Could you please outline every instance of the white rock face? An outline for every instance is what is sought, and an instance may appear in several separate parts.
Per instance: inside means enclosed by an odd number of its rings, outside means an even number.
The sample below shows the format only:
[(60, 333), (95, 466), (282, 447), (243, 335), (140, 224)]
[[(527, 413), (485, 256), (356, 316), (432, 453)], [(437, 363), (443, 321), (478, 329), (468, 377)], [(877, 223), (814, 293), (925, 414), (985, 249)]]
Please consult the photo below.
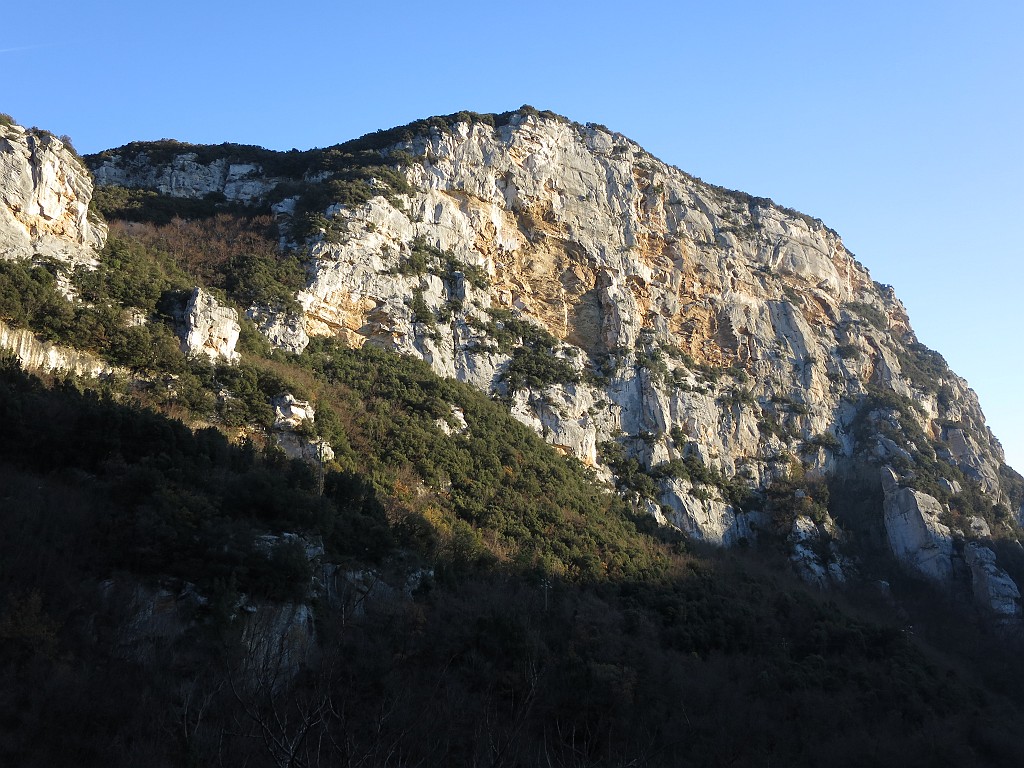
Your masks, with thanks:
[(0, 125), (0, 259), (54, 258), (66, 262), (88, 264), (95, 263), (94, 249), (101, 248), (106, 238), (106, 225), (87, 216), (92, 193), (90, 173), (75, 156), (59, 139), (47, 134), (26, 131), (23, 127)]
[(78, 350), (41, 341), (30, 331), (23, 329), (15, 329), (0, 320), (0, 349), (8, 350), (16, 355), (25, 370), (47, 372), (66, 372), (89, 377), (101, 377), (120, 370), (107, 364), (95, 356)]
[(302, 426), (307, 421), (312, 422), (315, 418), (315, 410), (309, 402), (296, 399), (292, 394), (286, 393), (275, 398), (270, 402), (275, 412), (275, 429), (283, 429), (294, 430)]
[(311, 438), (304, 428), (313, 425), (315, 418), (315, 409), (311, 403), (297, 399), (289, 392), (272, 399), (271, 404), (275, 411), (274, 436), (277, 443), (290, 458), (300, 459), (314, 465), (322, 465), (332, 461), (336, 456), (328, 441), (321, 438)]
[[(910, 329), (903, 308), (888, 291), (880, 290), (835, 234), (816, 221), (703, 184), (653, 159), (629, 140), (594, 129), (525, 116), (498, 130), (460, 124), (450, 133), (424, 136), (401, 148), (427, 159), (406, 171), (417, 188), (401, 211), (380, 197), (354, 209), (335, 206), (327, 213), (345, 224), (339, 242), (315, 244), (312, 282), (300, 296), (308, 335), (339, 335), (354, 346), (370, 341), (424, 359), (438, 372), (499, 393), (509, 356), (493, 351), (477, 329), (490, 309), (504, 309), (544, 327), (560, 340), (559, 357), (574, 351), (580, 361), (611, 354), (617, 368), (605, 384), (557, 384), (515, 392), (511, 412), (553, 444), (593, 466), (599, 465), (598, 446), (618, 435), (646, 438), (631, 444), (647, 467), (678, 456), (670, 432), (681, 432), (703, 461), (728, 476), (744, 471), (754, 486), (771, 480), (773, 459), (787, 452), (804, 456), (814, 471), (827, 472), (837, 457), (853, 452), (853, 404), (873, 376), (900, 396), (916, 396), (901, 374), (890, 333)], [(491, 285), (483, 291), (445, 274), (401, 275), (399, 268), (417, 237), (488, 274)], [(690, 528), (711, 539), (722, 538), (721, 510), (697, 513), (687, 490), (674, 503)], [(884, 333), (847, 308), (866, 304), (888, 320)], [(639, 364), (639, 351), (661, 353), (665, 370), (657, 373)], [(880, 435), (878, 445), (884, 456), (912, 456), (907, 449)], [(416, 294), (435, 319), (430, 325), (417, 320), (409, 298)], [(953, 402), (970, 405), (965, 385), (952, 378)], [(807, 453), (804, 442), (828, 433), (831, 446)], [(714, 368), (733, 365), (732, 372), (708, 377), (690, 361)], [(765, 422), (778, 423), (778, 433), (765, 433)], [(662, 484), (666, 497), (677, 493), (670, 483)], [(840, 344), (855, 350), (839, 356)]]
[(1001, 619), (1008, 620), (1021, 616), (1021, 597), (1017, 586), (1008, 574), (996, 564), (996, 555), (992, 550), (974, 542), (968, 542), (964, 548), (964, 559), (970, 569), (974, 596), (978, 603)]
[(699, 539), (722, 545), (733, 545), (744, 539), (751, 542), (755, 540), (757, 525), (764, 522), (760, 516), (740, 512), (719, 498), (709, 498), (707, 493), (687, 480), (671, 479), (663, 482), (663, 490), (660, 500), (662, 506), (658, 513), (664, 515), (663, 524), (669, 524)]
[(899, 486), (897, 477), (887, 466), (881, 470), (884, 493), (884, 522), (891, 550), (898, 560), (912, 570), (934, 581), (948, 582), (952, 575), (952, 542), (950, 529), (939, 521), (939, 515), (944, 511), (941, 505), (933, 496), (908, 488)]
[(979, 484), (984, 493), (997, 493), (999, 488), (998, 473), (998, 467), (994, 461), (984, 453), (974, 438), (962, 429), (954, 428), (945, 430), (944, 438), (948, 449), (956, 459), (958, 464), (968, 476), (973, 477)]
[(237, 362), (241, 357), (235, 350), (241, 329), (234, 309), (220, 305), (215, 298), (201, 288), (195, 288), (186, 305), (184, 313), (184, 327), (182, 337), (182, 351), (188, 355), (204, 355), (212, 359), (220, 358), (230, 362)]
[(309, 342), (309, 338), (305, 330), (301, 317), (284, 315), (277, 313), (265, 311), (259, 308), (252, 308), (245, 313), (254, 321), (258, 329), (270, 342), (275, 347), (297, 353), (303, 352)]
[(450, 416), (447, 418), (439, 418), (435, 420), (435, 425), (443, 432), (447, 435), (465, 434), (469, 428), (463, 409), (453, 405), (450, 409)]

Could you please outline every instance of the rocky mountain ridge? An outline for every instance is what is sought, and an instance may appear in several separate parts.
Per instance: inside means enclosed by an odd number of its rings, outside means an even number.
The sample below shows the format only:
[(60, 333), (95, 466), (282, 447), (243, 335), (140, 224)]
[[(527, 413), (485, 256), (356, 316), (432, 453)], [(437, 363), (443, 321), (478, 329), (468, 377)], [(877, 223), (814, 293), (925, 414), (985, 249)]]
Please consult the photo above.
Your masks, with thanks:
[[(327, 171), (253, 148), (134, 145), (88, 158), (97, 184), (219, 204), (269, 206), (281, 225), (284, 240), (304, 253), (308, 280), (297, 296), (300, 312), (252, 305), (247, 312), (274, 345), (300, 352), (314, 336), (337, 336), (353, 347), (371, 343), (425, 360), (440, 375), (462, 380), (505, 400), (514, 415), (562, 451), (581, 460), (655, 517), (695, 537), (728, 544), (756, 538), (758, 531), (780, 532), (794, 543), (794, 561), (808, 579), (823, 584), (846, 579), (853, 566), (843, 555), (836, 499), (828, 499), (829, 479), (851, 473), (869, 477), (856, 491), (874, 497), (894, 555), (925, 576), (948, 582), (965, 541), (984, 539), (975, 518), (1012, 536), (1020, 495), (971, 389), (915, 338), (905, 311), (890, 287), (878, 285), (825, 224), (765, 200), (711, 186), (659, 161), (622, 135), (526, 109), (496, 117), (464, 113), (340, 145)], [(374, 165), (345, 166), (349, 145), (375, 155)]]

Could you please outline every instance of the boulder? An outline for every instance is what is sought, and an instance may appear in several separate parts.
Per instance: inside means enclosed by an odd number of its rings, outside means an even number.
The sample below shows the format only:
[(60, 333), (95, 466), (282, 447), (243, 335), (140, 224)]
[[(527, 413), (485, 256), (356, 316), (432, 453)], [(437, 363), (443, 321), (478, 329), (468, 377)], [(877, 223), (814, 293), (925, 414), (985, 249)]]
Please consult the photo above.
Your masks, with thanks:
[(969, 516), (967, 520), (971, 534), (979, 538), (987, 538), (991, 537), (991, 531), (987, 521), (980, 517), (976, 516)]
[(315, 418), (315, 410), (309, 402), (296, 399), (291, 393), (285, 393), (272, 399), (271, 404), (274, 409), (275, 415), (274, 428), (280, 430), (294, 430), (300, 427), (306, 421), (312, 422)]
[(246, 313), (249, 318), (253, 320), (261, 334), (265, 336), (273, 346), (290, 352), (301, 353), (309, 343), (309, 338), (303, 325), (302, 316), (295, 314), (285, 314), (254, 307), (249, 309)]

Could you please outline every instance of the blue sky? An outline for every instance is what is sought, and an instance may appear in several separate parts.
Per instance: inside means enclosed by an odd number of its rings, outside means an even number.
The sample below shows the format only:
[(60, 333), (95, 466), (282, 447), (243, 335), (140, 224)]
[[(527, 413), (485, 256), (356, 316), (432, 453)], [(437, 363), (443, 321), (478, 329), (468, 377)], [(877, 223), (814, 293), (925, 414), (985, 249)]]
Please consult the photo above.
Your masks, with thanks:
[(1018, 300), (1024, 281), (1024, 190), (1024, 2), (747, 2), (518, 2), (512, 5), (471, 2), (253, 2), (91, 3), (56, 1), (8, 7), (0, 37), (0, 108), (21, 122), (69, 135), (83, 154), (139, 139), (175, 138), (198, 143), (232, 141), (283, 149), (323, 146), (425, 116), (460, 111), (506, 111), (525, 103), (621, 131), (664, 160), (713, 183), (764, 196), (822, 219), (837, 231), (877, 281), (894, 284), (922, 341), (940, 352), (975, 389), (1011, 464), (1024, 472), (1024, 411), (1016, 403), (1024, 372), (1019, 352), (1024, 326)]

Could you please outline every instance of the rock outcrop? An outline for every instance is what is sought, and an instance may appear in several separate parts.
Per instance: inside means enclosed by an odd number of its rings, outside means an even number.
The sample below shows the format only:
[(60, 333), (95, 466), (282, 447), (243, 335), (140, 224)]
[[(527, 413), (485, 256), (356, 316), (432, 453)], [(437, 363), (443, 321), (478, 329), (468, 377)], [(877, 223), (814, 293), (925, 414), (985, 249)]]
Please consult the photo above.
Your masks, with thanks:
[(182, 351), (187, 355), (201, 355), (214, 359), (221, 359), (231, 362), (236, 362), (240, 356), (235, 350), (241, 330), (237, 313), (233, 308), (222, 306), (212, 295), (197, 286), (191, 293), (184, 309), (182, 320), (181, 343)]
[(0, 259), (53, 259), (73, 263), (96, 263), (94, 250), (102, 247), (106, 234), (106, 224), (88, 214), (93, 189), (89, 171), (71, 150), (59, 139), (45, 132), (0, 123)]
[(820, 525), (802, 514), (794, 519), (787, 541), (790, 546), (790, 559), (797, 573), (805, 582), (823, 589), (844, 584), (848, 579), (853, 565), (840, 554), (837, 544), (838, 531), (831, 519)]
[(267, 178), (257, 163), (235, 163), (222, 159), (204, 163), (195, 152), (184, 151), (174, 154), (167, 164), (154, 164), (149, 154), (143, 151), (135, 154), (124, 151), (111, 155), (92, 169), (97, 184), (154, 190), (167, 195), (197, 199), (220, 194), (228, 201), (249, 203), (260, 199), (276, 186), (278, 180)]
[(12, 328), (0, 320), (0, 349), (6, 350), (17, 357), (21, 366), (28, 371), (52, 373), (59, 372), (91, 377), (99, 377), (107, 375), (117, 370), (94, 355), (79, 350), (42, 341), (29, 330)]
[(992, 550), (975, 542), (968, 542), (964, 548), (964, 559), (970, 570), (973, 592), (976, 601), (1000, 620), (1011, 621), (1021, 616), (1021, 596), (1017, 585), (1007, 573), (996, 564), (996, 555)]
[(305, 330), (301, 317), (285, 315), (255, 307), (247, 310), (247, 316), (256, 324), (258, 329), (270, 342), (274, 347), (292, 352), (301, 353), (309, 343), (309, 338)]
[(951, 579), (953, 546), (950, 529), (938, 520), (944, 510), (939, 502), (932, 496), (900, 485), (897, 476), (890, 468), (886, 467), (882, 469), (882, 482), (885, 495), (884, 506), (884, 523), (891, 551), (903, 563), (911, 569), (928, 578), (940, 582), (945, 582)]
[(315, 422), (315, 409), (310, 402), (299, 400), (289, 393), (283, 393), (271, 401), (275, 416), (273, 434), (279, 447), (290, 457), (303, 460), (314, 465), (322, 465), (332, 460), (335, 455), (333, 449), (327, 440), (313, 436), (311, 431)]
[(312, 424), (315, 418), (315, 410), (309, 402), (299, 400), (289, 393), (285, 393), (270, 401), (275, 413), (274, 429), (283, 429), (294, 430), (301, 427), (306, 422)]

